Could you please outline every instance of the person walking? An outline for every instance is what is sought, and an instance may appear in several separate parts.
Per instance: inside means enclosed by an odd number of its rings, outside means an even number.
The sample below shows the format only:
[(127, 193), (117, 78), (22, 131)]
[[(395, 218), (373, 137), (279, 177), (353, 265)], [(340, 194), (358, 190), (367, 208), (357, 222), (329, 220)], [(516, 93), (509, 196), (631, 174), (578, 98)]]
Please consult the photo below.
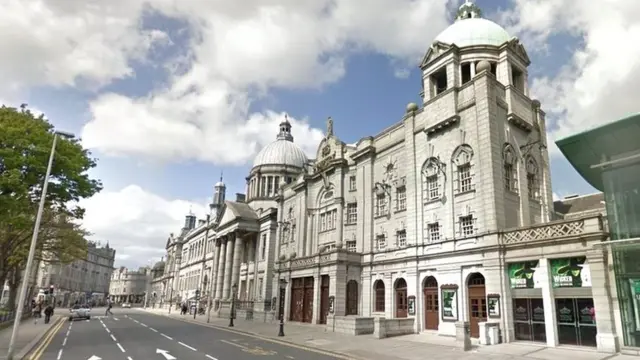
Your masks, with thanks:
[(107, 308), (105, 312), (105, 316), (109, 315), (113, 315), (113, 313), (111, 311), (112, 306), (112, 302), (109, 298), (107, 301)]
[(47, 324), (50, 322), (50, 319), (53, 314), (54, 309), (52, 305), (49, 303), (47, 303), (44, 312), (45, 316), (44, 323)]

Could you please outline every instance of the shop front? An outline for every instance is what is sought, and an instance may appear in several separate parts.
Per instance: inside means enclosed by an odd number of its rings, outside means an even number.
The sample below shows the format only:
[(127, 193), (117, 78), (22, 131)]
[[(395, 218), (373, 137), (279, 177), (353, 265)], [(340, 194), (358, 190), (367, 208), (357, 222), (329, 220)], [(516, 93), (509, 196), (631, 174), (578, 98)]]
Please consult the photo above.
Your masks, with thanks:
[(542, 296), (542, 289), (541, 274), (538, 260), (533, 260), (508, 264), (509, 279), (513, 304), (513, 311), (514, 333), (515, 339), (522, 341), (546, 342), (544, 303)]

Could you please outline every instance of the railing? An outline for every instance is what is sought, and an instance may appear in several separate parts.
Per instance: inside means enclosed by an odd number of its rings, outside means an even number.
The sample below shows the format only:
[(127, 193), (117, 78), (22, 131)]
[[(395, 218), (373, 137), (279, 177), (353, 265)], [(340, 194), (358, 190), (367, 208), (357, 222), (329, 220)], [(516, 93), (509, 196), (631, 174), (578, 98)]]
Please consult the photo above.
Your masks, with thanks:
[(572, 221), (560, 221), (519, 229), (509, 230), (502, 233), (502, 239), (505, 244), (514, 244), (533, 241), (548, 240), (575, 236), (579, 236), (585, 233), (585, 222), (592, 219), (579, 219)]

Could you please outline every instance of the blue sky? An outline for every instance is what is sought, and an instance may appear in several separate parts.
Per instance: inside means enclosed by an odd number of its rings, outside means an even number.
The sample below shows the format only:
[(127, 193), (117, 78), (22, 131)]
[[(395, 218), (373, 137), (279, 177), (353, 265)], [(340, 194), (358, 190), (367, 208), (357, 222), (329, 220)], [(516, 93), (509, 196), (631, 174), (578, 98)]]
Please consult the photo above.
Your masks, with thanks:
[[(93, 174), (104, 181), (105, 191), (86, 203), (89, 215), (85, 224), (101, 240), (108, 241), (119, 249), (119, 264), (140, 265), (159, 259), (169, 231), (178, 231), (182, 218), (189, 209), (201, 214), (222, 171), (229, 196), (243, 191), (253, 154), (277, 135), (277, 121), (285, 111), (294, 119), (294, 137), (310, 153), (331, 115), (335, 122), (335, 133), (347, 144), (376, 133), (399, 120), (408, 102), (419, 102), (420, 74), (417, 64), (435, 36), (450, 23), (460, 2), (442, 0), (436, 5), (407, 0), (390, 7), (390, 1), (375, 0), (369, 13), (349, 22), (349, 5), (340, 4), (339, 10), (317, 9), (308, 3), (295, 8), (277, 7), (271, 19), (281, 19), (278, 14), (293, 14), (284, 21), (266, 21), (263, 9), (251, 2), (252, 11), (239, 12), (231, 6), (198, 8), (197, 2), (178, 9), (162, 0), (152, 1), (137, 0), (108, 15), (122, 23), (125, 30), (116, 30), (94, 18), (85, 6), (73, 11), (51, 8), (49, 16), (84, 18), (91, 41), (84, 42), (69, 28), (51, 28), (52, 35), (60, 31), (63, 42), (44, 45), (43, 35), (34, 35), (17, 46), (51, 52), (51, 62), (40, 77), (37, 70), (20, 73), (20, 64), (3, 64), (14, 72), (0, 73), (0, 78), (17, 84), (15, 89), (0, 94), (7, 103), (25, 102), (45, 113), (58, 128), (82, 135), (100, 162)], [(579, 16), (561, 0), (539, 0), (535, 8), (545, 11), (531, 12), (532, 0), (477, 0), (485, 15), (522, 39), (531, 57), (530, 88), (548, 114), (550, 140), (611, 120), (634, 109), (627, 106), (612, 112), (599, 103), (585, 101), (584, 91), (570, 98), (573, 89), (582, 89), (592, 81), (585, 72), (589, 65), (597, 68), (604, 57), (590, 48), (590, 31), (606, 31), (593, 15), (593, 21), (577, 26), (564, 12)], [(561, 155), (554, 152), (551, 163), (554, 194), (559, 196), (594, 192)], [(252, 24), (283, 38), (252, 32)], [(13, 11), (35, 16), (28, 8), (14, 4)], [(599, 57), (577, 65), (576, 59), (585, 54)], [(385, 17), (390, 19), (382, 31), (375, 24)], [(84, 50), (80, 55), (66, 47), (71, 43)], [(396, 76), (397, 70), (410, 70), (407, 77)], [(242, 134), (237, 146), (224, 141), (236, 138)], [(580, 113), (592, 113), (592, 119), (582, 119)], [(608, 90), (589, 87), (596, 94)], [(310, 18), (318, 21), (306, 26)]]

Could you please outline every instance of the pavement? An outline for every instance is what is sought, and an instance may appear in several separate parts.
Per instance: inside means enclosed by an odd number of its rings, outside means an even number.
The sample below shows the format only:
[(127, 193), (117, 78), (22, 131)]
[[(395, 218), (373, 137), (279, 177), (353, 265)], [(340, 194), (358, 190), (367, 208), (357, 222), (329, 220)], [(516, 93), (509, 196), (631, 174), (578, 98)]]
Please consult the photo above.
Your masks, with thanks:
[(309, 350), (285, 344), (280, 344), (248, 335), (182, 321), (174, 318), (159, 316), (134, 309), (113, 309), (113, 315), (106, 316), (101, 312), (95, 311), (90, 320), (64, 321), (61, 326), (45, 345), (41, 355), (29, 360), (196, 360), (247, 360), (268, 356), (273, 359), (298, 360), (333, 360), (342, 358), (316, 350)]
[[(475, 345), (471, 351), (465, 352), (458, 348), (453, 338), (423, 333), (383, 339), (376, 339), (369, 335), (353, 336), (327, 331), (324, 326), (294, 323), (286, 323), (285, 328), (285, 337), (277, 337), (278, 324), (274, 322), (236, 320), (233, 328), (228, 327), (229, 320), (212, 316), (210, 323), (206, 323), (207, 315), (197, 316), (194, 321), (193, 316), (182, 316), (173, 309), (170, 315), (166, 309), (147, 309), (134, 310), (138, 313), (156, 314), (168, 320), (199, 327), (203, 330), (207, 329), (218, 329), (221, 337), (224, 331), (239, 337), (243, 335), (280, 345), (284, 347), (290, 346), (311, 351), (321, 351), (340, 359), (373, 360), (421, 360), (427, 357), (434, 360), (445, 359), (486, 359), (497, 360), (528, 359), (551, 360), (557, 359), (588, 360), (640, 360), (640, 357), (620, 354), (615, 355), (596, 352), (595, 349), (580, 347), (564, 347), (550, 348), (540, 344), (522, 342), (510, 343), (488, 346)], [(138, 315), (134, 313), (129, 316), (135, 319)], [(228, 360), (220, 356), (218, 360)], [(285, 357), (274, 356), (279, 360)]]
[[(15, 339), (14, 356), (14, 360), (26, 359), (28, 354), (37, 351), (42, 339), (50, 335), (55, 328), (60, 322), (60, 316), (57, 314), (52, 317), (49, 324), (44, 324), (44, 318), (38, 319), (37, 323), (33, 318), (28, 318), (22, 321), (19, 329), (17, 338)], [(7, 360), (7, 354), (11, 337), (13, 326), (9, 325), (0, 330), (0, 360)]]

